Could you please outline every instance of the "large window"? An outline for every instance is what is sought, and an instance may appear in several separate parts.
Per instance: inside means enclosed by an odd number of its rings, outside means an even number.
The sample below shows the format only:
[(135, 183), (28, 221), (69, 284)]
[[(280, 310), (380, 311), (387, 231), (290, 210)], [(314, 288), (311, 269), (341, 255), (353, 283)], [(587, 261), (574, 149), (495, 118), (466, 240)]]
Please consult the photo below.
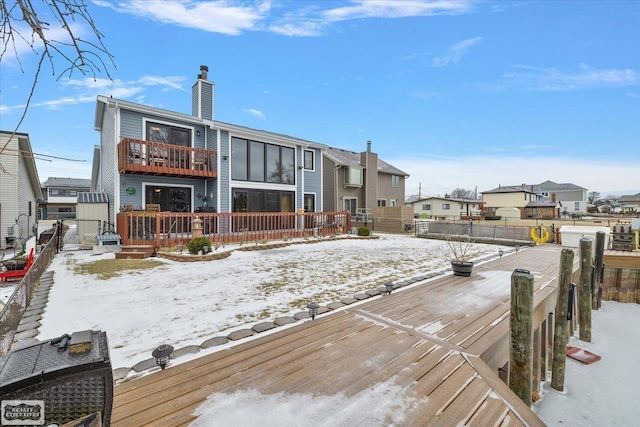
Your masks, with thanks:
[(191, 199), (192, 189), (189, 187), (176, 187), (156, 185), (146, 185), (145, 190), (145, 204), (159, 204), (161, 207), (161, 211), (180, 212), (191, 212)]
[(363, 170), (361, 168), (349, 167), (345, 169), (345, 179), (344, 184), (350, 186), (362, 186), (363, 179), (362, 181)]
[(286, 184), (295, 184), (294, 164), (295, 162), (295, 150), (291, 148), (233, 137), (232, 140), (232, 180), (263, 182)]
[(170, 144), (187, 147), (191, 145), (191, 131), (188, 129), (162, 124), (150, 122), (147, 122), (147, 129), (146, 127), (147, 134), (146, 139), (150, 141)]
[(293, 204), (294, 194), (293, 192), (252, 189), (233, 189), (233, 212), (293, 212), (294, 208)]

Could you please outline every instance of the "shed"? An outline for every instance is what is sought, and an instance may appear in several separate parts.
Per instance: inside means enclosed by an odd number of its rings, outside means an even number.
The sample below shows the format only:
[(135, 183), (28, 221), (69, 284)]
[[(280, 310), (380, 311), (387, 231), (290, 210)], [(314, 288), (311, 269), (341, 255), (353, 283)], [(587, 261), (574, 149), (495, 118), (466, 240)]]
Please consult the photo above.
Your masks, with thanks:
[(593, 242), (592, 247), (592, 256), (595, 256), (595, 251), (596, 233), (600, 231), (605, 232), (605, 245), (604, 249), (609, 249), (609, 240), (611, 231), (609, 227), (595, 226), (565, 226), (567, 225), (560, 227), (561, 241), (563, 247), (575, 248), (579, 248), (580, 244), (580, 240), (584, 237), (590, 238)]
[(109, 230), (108, 221), (108, 196), (106, 193), (88, 192), (79, 192), (77, 196), (77, 208), (76, 215), (78, 231), (78, 235), (81, 240), (81, 247), (88, 249), (97, 244), (96, 235)]
[(503, 219), (521, 219), (521, 212), (518, 208), (512, 207), (503, 207), (496, 209), (495, 214), (496, 216), (500, 216)]

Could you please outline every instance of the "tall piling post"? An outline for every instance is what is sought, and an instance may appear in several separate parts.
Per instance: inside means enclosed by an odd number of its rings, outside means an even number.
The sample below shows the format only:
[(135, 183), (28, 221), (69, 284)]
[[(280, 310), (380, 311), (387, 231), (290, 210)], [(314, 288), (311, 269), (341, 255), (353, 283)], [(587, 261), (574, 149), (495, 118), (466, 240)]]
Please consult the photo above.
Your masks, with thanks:
[(579, 339), (587, 342), (591, 342), (591, 325), (592, 295), (591, 291), (592, 269), (591, 257), (593, 241), (587, 237), (580, 240), (580, 275), (578, 289), (578, 301)]
[(605, 244), (605, 233), (601, 231), (596, 232), (595, 253), (594, 261), (595, 269), (595, 281), (594, 292), (592, 296), (592, 309), (598, 310), (601, 305), (601, 279), (603, 275), (603, 271), (604, 266), (603, 259)]
[(533, 353), (533, 299), (534, 277), (528, 270), (517, 269), (512, 273), (511, 281), (510, 339), (509, 372), (509, 386), (524, 403), (531, 407), (532, 399)]
[(565, 369), (566, 357), (566, 349), (568, 341), (568, 330), (567, 332), (568, 321), (567, 317), (568, 311), (569, 288), (571, 284), (573, 267), (574, 252), (569, 249), (562, 249), (561, 254), (558, 282), (556, 307), (555, 310), (555, 321), (552, 370), (551, 388), (563, 392), (564, 386)]

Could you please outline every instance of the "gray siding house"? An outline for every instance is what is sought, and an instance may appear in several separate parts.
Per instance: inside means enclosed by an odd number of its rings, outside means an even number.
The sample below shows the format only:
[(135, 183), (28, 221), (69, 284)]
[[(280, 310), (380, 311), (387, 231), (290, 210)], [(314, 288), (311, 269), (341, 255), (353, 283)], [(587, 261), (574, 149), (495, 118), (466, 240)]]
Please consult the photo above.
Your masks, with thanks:
[(44, 200), (41, 205), (42, 209), (42, 219), (57, 220), (57, 219), (76, 218), (77, 204), (77, 200), (79, 193), (90, 191), (91, 179), (56, 177), (49, 177), (42, 185)]
[(371, 142), (368, 141), (366, 151), (359, 153), (327, 146), (323, 153), (324, 157), (323, 167), (324, 173), (324, 199), (323, 210), (328, 211), (336, 211), (345, 210), (355, 215), (365, 212), (369, 213), (373, 207), (385, 207), (404, 206), (405, 194), (405, 180), (409, 175), (403, 171), (378, 158), (377, 153), (371, 151)]
[(107, 193), (109, 200), (109, 221), (115, 223), (116, 214), (123, 210), (145, 210), (148, 205), (159, 206), (160, 211), (179, 212), (294, 212), (300, 208), (310, 212), (320, 212), (323, 206), (322, 183), (322, 153), (325, 145), (281, 134), (221, 122), (214, 119), (214, 84), (207, 79), (208, 68), (202, 65), (192, 90), (192, 114), (184, 114), (98, 95), (94, 127), (100, 134), (100, 144), (95, 147), (91, 187), (92, 191)]

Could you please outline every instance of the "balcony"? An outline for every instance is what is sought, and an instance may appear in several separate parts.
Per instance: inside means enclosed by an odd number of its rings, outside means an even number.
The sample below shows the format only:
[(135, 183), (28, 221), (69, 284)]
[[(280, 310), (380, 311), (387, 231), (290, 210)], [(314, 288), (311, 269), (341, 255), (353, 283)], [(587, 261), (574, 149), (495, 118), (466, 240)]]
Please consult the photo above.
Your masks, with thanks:
[(208, 150), (127, 138), (123, 138), (118, 145), (118, 168), (120, 173), (131, 173), (180, 177), (213, 178), (217, 177), (216, 167), (217, 163), (217, 151)]

